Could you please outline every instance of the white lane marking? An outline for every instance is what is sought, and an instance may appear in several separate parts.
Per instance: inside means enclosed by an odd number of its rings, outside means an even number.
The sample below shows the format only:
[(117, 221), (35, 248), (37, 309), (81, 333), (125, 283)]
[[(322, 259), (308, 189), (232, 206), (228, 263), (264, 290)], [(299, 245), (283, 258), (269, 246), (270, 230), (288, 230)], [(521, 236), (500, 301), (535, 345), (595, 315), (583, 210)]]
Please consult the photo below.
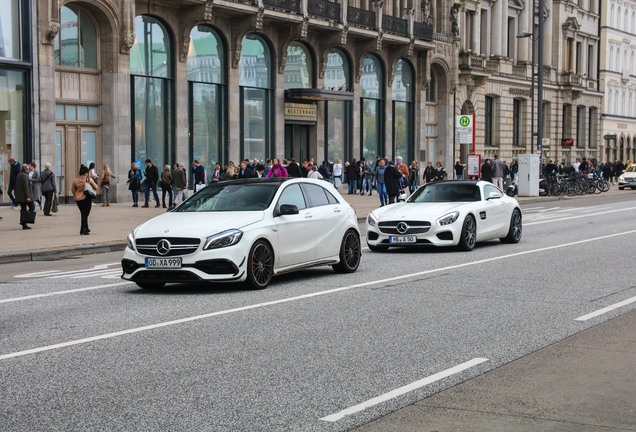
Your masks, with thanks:
[(51, 270), (47, 271), (15, 275), (14, 278), (35, 278), (39, 277), (52, 278), (58, 278), (72, 275), (85, 273), (89, 272), (92, 274), (98, 271), (103, 271), (108, 270), (112, 271), (115, 269), (109, 269), (109, 267), (116, 265), (120, 265), (119, 261), (114, 263), (102, 264), (96, 265), (89, 269), (85, 269), (68, 271)]
[(622, 307), (632, 303), (636, 302), (636, 296), (631, 298), (627, 299), (618, 303), (611, 305), (575, 319), (575, 321), (586, 321), (593, 318)]
[(572, 242), (488, 258), (470, 262), (433, 269), (399, 276), (366, 282), (348, 286), (265, 302), (174, 320), (144, 326), (61, 343), (0, 355), (0, 360), (18, 357), (82, 344), (156, 329), (210, 318), (297, 301), (351, 290), (359, 288), (385, 284), (395, 281), (418, 277), (425, 275), (478, 265), (510, 258), (545, 252), (546, 251), (564, 248), (636, 233), (636, 229), (598, 237), (585, 239)]
[(82, 288), (70, 290), (53, 292), (33, 295), (20, 297), (10, 298), (0, 300), (0, 304), (21, 301), (29, 300), (37, 298), (41, 298), (80, 292), (88, 291), (119, 286), (131, 284), (133, 282), (122, 282), (120, 283), (110, 284), (91, 287)]
[(528, 223), (524, 223), (523, 226), (529, 226), (542, 224), (563, 221), (569, 221), (573, 219), (585, 218), (588, 217), (604, 215), (614, 213), (627, 211), (631, 211), (636, 209), (636, 207), (630, 207), (626, 208), (601, 212), (590, 214), (575, 215), (569, 216), (562, 218), (551, 219)]
[(329, 415), (319, 419), (323, 421), (336, 422), (348, 416), (362, 411), (366, 409), (395, 398), (448, 377), (456, 374), (480, 364), (489, 361), (489, 359), (483, 358), (476, 358), (461, 364), (412, 383), (396, 389), (384, 394), (343, 410), (337, 413)]

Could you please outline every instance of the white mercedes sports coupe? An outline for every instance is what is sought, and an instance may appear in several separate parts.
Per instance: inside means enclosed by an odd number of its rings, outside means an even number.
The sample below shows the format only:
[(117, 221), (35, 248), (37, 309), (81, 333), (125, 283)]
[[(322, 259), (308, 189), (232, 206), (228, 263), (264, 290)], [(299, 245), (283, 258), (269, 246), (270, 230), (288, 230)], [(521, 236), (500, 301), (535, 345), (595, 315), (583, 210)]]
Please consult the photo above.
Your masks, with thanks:
[(518, 243), (522, 235), (522, 212), (516, 199), (507, 196), (491, 183), (482, 181), (442, 181), (427, 184), (417, 190), (404, 202), (381, 207), (371, 212), (367, 218), (367, 245), (371, 251), (384, 251), (392, 247), (408, 247), (428, 245), (439, 246), (457, 246), (460, 250), (471, 251), (477, 242), (499, 239), (505, 243)]
[(136, 228), (129, 236), (122, 261), (123, 273), (122, 278), (133, 281), (142, 288), (159, 288), (166, 284), (200, 281), (223, 282), (244, 282), (250, 289), (266, 288), (274, 275), (317, 265), (331, 265), (336, 272), (351, 273), (357, 271), (361, 256), (360, 236), (355, 211), (329, 183), (319, 180), (299, 179), (254, 179), (236, 180), (214, 183), (199, 191), (172, 211), (152, 219)]

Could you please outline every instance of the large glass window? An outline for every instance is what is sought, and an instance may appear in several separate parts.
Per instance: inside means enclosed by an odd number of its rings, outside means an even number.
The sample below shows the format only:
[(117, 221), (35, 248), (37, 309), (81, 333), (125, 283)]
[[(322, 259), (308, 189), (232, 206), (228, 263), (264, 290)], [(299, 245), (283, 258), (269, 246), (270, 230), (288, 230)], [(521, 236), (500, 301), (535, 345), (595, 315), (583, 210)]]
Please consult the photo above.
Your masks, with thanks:
[(241, 107), (241, 159), (246, 158), (252, 159), (256, 158), (263, 160), (271, 156), (271, 130), (272, 94), (272, 72), (270, 51), (267, 44), (259, 35), (249, 34), (242, 41), (242, 48), (239, 66), (239, 76)]
[(0, 0), (0, 33), (0, 58), (22, 59), (21, 44), (21, 35), (22, 29), (20, 25), (22, 15), (21, 10), (22, 0)]
[(133, 140), (132, 153), (133, 160), (142, 162), (146, 159), (151, 159), (157, 167), (171, 161), (174, 152), (173, 139), (173, 94), (171, 40), (164, 26), (157, 19), (147, 16), (137, 16), (135, 20), (136, 41), (130, 52), (130, 64), (133, 105), (132, 121), (133, 133)]
[(413, 105), (414, 81), (413, 72), (410, 64), (401, 59), (396, 62), (394, 78), (392, 85), (393, 103), (393, 148), (394, 156), (400, 155), (408, 163), (414, 159), (413, 138)]
[(8, 194), (6, 193), (9, 180), (9, 166), (8, 161), (11, 156), (21, 163), (28, 162), (24, 160), (25, 135), (24, 137), (25, 128), (26, 92), (25, 94), (26, 73), (18, 71), (9, 71), (0, 68), (0, 186), (5, 193), (4, 195), (0, 195), (0, 200), (9, 201)]
[(55, 64), (64, 66), (97, 69), (97, 53), (98, 53), (96, 28), (94, 23), (90, 16), (84, 11), (74, 6), (63, 6), (60, 11), (60, 16), (61, 22), (60, 31), (55, 39)]
[(190, 142), (191, 160), (197, 160), (204, 165), (206, 172), (211, 171), (216, 162), (223, 164), (224, 156), (226, 102), (226, 75), (225, 48), (217, 33), (209, 27), (199, 26), (191, 31), (190, 36), (191, 40), (187, 60), (189, 87), (190, 115)]
[(287, 49), (287, 58), (284, 71), (285, 89), (302, 88), (312, 88), (314, 84), (313, 73), (313, 64), (311, 54), (306, 46), (299, 42), (291, 42)]
[(495, 126), (494, 122), (495, 98), (491, 96), (485, 96), (485, 118), (484, 122), (485, 136), (485, 146), (490, 147), (495, 146), (494, 137), (494, 130)]
[[(521, 146), (521, 141), (522, 119), (522, 101), (518, 99), (513, 99), (513, 131), (512, 142), (513, 146)], [(529, 138), (532, 139), (532, 136)]]
[[(325, 156), (328, 161), (335, 163), (338, 159), (343, 163), (351, 156), (350, 122), (352, 106), (352, 101), (327, 101), (325, 104), (325, 129), (326, 137)], [(326, 89), (346, 91), (350, 88), (350, 69), (349, 62), (345, 54), (341, 50), (334, 49), (328, 54), (324, 85)]]
[(360, 83), (361, 99), (361, 111), (360, 115), (361, 119), (361, 158), (368, 159), (374, 162), (377, 155), (384, 156), (383, 144), (384, 118), (384, 101), (383, 84), (384, 80), (382, 66), (378, 58), (372, 55), (368, 55), (363, 60), (363, 66)]

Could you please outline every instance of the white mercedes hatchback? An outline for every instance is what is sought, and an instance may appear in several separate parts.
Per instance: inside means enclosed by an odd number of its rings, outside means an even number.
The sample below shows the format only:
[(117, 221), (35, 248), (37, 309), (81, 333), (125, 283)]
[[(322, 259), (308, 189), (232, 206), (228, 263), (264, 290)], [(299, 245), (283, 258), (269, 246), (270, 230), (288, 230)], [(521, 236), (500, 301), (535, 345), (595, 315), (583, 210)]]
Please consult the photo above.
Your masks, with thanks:
[(360, 235), (355, 211), (329, 183), (319, 180), (295, 178), (291, 179), (257, 179), (237, 180), (215, 183), (199, 191), (172, 211), (152, 219), (136, 228), (129, 236), (122, 263), (124, 279), (133, 281), (142, 288), (159, 288), (168, 283), (179, 283), (199, 281), (222, 282), (242, 282), (253, 290), (266, 288), (274, 275), (320, 265), (331, 265), (336, 272), (351, 273), (357, 271), (361, 256)]

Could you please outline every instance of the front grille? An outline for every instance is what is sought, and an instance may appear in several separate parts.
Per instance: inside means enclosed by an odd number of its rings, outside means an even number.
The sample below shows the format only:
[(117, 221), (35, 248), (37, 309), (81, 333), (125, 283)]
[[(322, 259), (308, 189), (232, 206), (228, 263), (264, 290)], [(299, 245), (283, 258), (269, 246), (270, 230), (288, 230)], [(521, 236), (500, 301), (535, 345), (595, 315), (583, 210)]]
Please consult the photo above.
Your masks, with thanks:
[[(200, 244), (200, 239), (196, 238), (166, 237), (159, 237), (155, 238), (144, 238), (136, 240), (136, 248), (139, 253), (144, 255), (161, 257), (180, 256), (191, 254), (197, 250)], [(170, 250), (168, 253), (163, 255), (158, 252), (157, 247), (158, 243), (162, 240), (167, 240), (170, 244)]]
[[(388, 221), (384, 222), (380, 222), (378, 225), (379, 230), (384, 234), (393, 235), (410, 235), (423, 234), (429, 231), (431, 227), (431, 223), (424, 221)], [(398, 224), (402, 223), (406, 224), (407, 228), (405, 232), (398, 231)]]
[(395, 247), (405, 247), (421, 245), (428, 245), (432, 244), (430, 240), (426, 239), (418, 239), (417, 238), (416, 243), (400, 243), (398, 244), (392, 243), (387, 239), (383, 240), (382, 240), (381, 244), (384, 245)]
[(199, 277), (193, 273), (188, 271), (172, 270), (148, 270), (138, 272), (132, 279), (136, 282), (171, 282), (175, 283), (193, 281), (200, 281)]

